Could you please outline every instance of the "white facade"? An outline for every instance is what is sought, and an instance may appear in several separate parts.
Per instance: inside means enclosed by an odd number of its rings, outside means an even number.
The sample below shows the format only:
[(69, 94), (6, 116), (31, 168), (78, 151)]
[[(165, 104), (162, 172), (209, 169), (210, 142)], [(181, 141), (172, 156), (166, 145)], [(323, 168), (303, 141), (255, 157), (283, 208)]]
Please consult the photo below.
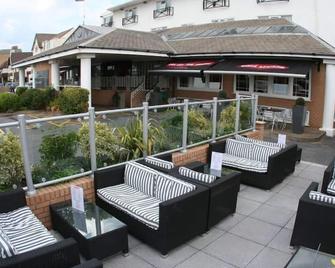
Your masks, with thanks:
[[(334, 46), (335, 46), (335, 36), (333, 15), (335, 8), (335, 1), (333, 0), (273, 0), (271, 2), (257, 3), (257, 0), (229, 0), (229, 7), (219, 7), (203, 10), (203, 0), (172, 0), (166, 1), (173, 9), (173, 15), (154, 19), (153, 12), (161, 5), (158, 3), (163, 1), (150, 0), (146, 1), (133, 0), (125, 4), (114, 7), (109, 9), (110, 13), (103, 13), (103, 18), (110, 16), (113, 12), (113, 27), (122, 28), (135, 30), (150, 31), (165, 27), (169, 28), (176, 27), (187, 24), (200, 24), (233, 19), (235, 20), (256, 19), (263, 16), (291, 16), (294, 23), (301, 25), (316, 35), (319, 36)], [(122, 25), (122, 19), (125, 18), (127, 10), (135, 8), (134, 12), (137, 16), (137, 22), (126, 25)]]

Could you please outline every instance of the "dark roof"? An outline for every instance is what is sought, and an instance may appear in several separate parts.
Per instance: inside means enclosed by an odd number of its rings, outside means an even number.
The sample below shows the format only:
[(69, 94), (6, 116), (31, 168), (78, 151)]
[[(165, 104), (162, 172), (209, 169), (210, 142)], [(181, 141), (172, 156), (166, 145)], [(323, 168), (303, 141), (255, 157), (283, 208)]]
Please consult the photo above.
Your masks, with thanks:
[(74, 28), (69, 28), (71, 29), (68, 29), (59, 33), (55, 35), (55, 37), (60, 38), (62, 37), (73, 29)]
[(13, 52), (15, 53), (11, 53), (10, 57), (10, 61), (11, 65), (12, 65), (27, 58), (32, 56), (33, 55), (32, 52)]
[(37, 41), (38, 45), (41, 49), (42, 47), (42, 43), (47, 40), (49, 40), (55, 37), (56, 35), (57, 34), (43, 33), (37, 33), (35, 36), (34, 44), (36, 39)]

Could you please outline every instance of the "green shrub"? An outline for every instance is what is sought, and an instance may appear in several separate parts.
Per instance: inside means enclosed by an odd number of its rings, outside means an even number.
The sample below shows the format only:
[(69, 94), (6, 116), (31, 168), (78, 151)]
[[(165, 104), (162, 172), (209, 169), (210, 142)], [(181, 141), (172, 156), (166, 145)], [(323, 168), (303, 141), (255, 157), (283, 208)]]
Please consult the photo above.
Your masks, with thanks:
[(2, 132), (0, 132), (0, 190), (4, 190), (10, 188), (14, 185), (20, 186), (24, 177), (24, 169), (22, 159), (20, 142), (18, 137), (11, 132), (5, 134)]
[(15, 93), (19, 96), (21, 96), (27, 89), (28, 91), (28, 87), (17, 87)]
[(21, 106), (32, 110), (38, 110), (45, 109), (48, 105), (51, 100), (52, 92), (51, 90), (41, 89), (29, 89), (22, 93), (21, 97), (20, 95), (21, 101)]
[(15, 94), (11, 93), (1, 93), (0, 96), (0, 112), (13, 112), (19, 110), (20, 106), (20, 97)]
[(298, 106), (305, 106), (306, 102), (305, 103), (305, 99), (300, 97), (301, 98), (297, 98), (295, 102), (295, 105)]
[(58, 98), (59, 107), (61, 111), (65, 114), (72, 114), (81, 113), (87, 111), (88, 103), (88, 99), (89, 93), (86, 89), (78, 88), (65, 88), (60, 94)]

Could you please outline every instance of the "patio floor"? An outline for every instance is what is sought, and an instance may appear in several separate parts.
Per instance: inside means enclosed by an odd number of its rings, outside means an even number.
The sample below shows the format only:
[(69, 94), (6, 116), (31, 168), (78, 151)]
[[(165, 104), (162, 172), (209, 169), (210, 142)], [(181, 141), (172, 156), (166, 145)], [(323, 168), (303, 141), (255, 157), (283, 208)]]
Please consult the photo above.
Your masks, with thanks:
[(251, 267), (260, 268), (283, 268), (294, 252), (289, 245), (299, 198), (312, 181), (321, 182), (325, 166), (307, 162), (303, 162), (296, 166), (296, 172), (270, 191), (266, 191), (242, 185), (238, 198), (237, 211), (233, 216), (225, 219), (203, 236), (197, 238), (169, 253), (168, 258), (162, 258), (159, 253), (131, 236), (129, 236), (130, 253), (128, 257), (118, 254), (104, 260), (104, 267), (123, 268), (161, 267), (166, 268), (170, 267), (211, 268)]

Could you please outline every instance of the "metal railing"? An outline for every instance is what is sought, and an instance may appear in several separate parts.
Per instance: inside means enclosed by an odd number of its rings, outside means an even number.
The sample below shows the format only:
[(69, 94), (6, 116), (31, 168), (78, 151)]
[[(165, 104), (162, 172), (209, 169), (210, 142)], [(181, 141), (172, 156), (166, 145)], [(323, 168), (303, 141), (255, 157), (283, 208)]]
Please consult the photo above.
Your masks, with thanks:
[[(155, 115), (159, 115), (158, 110), (163, 111), (169, 111), (173, 110), (178, 111), (182, 118), (182, 123), (180, 126), (181, 137), (178, 137), (181, 144), (161, 151), (152, 153), (152, 155), (156, 155), (178, 151), (185, 152), (190, 148), (202, 144), (213, 142), (220, 139), (248, 131), (255, 130), (257, 113), (258, 98), (256, 95), (248, 96), (241, 96), (237, 95), (236, 99), (225, 99), (223, 100), (216, 98), (206, 101), (190, 102), (186, 98), (183, 103), (168, 104), (164, 105), (148, 106), (148, 102), (144, 102), (142, 107), (123, 109), (100, 111), (95, 111), (93, 107), (86, 113), (50, 117), (46, 118), (31, 119), (27, 119), (25, 115), (19, 115), (16, 122), (0, 124), (0, 129), (18, 128), (23, 160), (26, 183), (26, 190), (29, 195), (35, 194), (37, 188), (71, 180), (79, 177), (92, 175), (95, 171), (122, 164), (123, 162), (107, 166), (97, 167), (96, 136), (96, 129), (97, 117), (104, 119), (107, 115), (116, 118), (122, 114), (129, 113), (142, 113), (143, 134), (142, 136), (145, 146), (143, 150), (143, 157), (148, 155), (149, 124), (149, 117)], [(89, 130), (89, 146), (90, 170), (84, 170), (77, 174), (39, 183), (33, 183), (32, 170), (32, 161), (29, 150), (29, 144), (27, 136), (27, 127), (48, 122), (54, 122), (60, 120), (72, 120), (75, 119), (87, 122)], [(189, 119), (190, 111), (194, 111), (197, 108), (204, 110), (208, 117), (208, 126), (210, 126), (211, 134), (203, 137), (197, 138), (196, 142), (190, 141), (191, 135), (196, 133), (191, 133), (192, 129), (189, 125)], [(236, 109), (235, 114), (235, 118), (232, 119), (234, 127), (226, 132), (221, 132), (222, 124), (220, 117), (222, 113), (230, 107)], [(245, 126), (241, 121), (241, 104), (248, 113), (243, 115), (244, 119), (248, 121)], [(177, 126), (171, 126), (177, 130)], [(248, 101), (248, 105), (244, 104)]]

